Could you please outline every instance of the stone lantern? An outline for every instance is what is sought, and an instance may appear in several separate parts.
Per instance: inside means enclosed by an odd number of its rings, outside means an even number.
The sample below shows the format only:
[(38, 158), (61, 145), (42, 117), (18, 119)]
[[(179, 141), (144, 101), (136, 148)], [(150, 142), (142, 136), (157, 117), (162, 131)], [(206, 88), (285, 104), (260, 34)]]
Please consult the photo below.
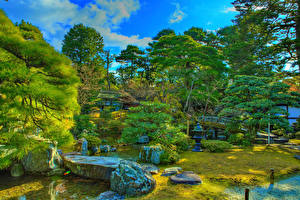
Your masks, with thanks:
[(192, 139), (194, 139), (196, 142), (194, 149), (192, 149), (192, 151), (197, 152), (202, 152), (203, 150), (201, 148), (201, 143), (203, 130), (200, 124), (198, 123), (200, 122), (198, 122), (196, 127), (195, 127), (193, 131), (194, 133), (194, 135)]

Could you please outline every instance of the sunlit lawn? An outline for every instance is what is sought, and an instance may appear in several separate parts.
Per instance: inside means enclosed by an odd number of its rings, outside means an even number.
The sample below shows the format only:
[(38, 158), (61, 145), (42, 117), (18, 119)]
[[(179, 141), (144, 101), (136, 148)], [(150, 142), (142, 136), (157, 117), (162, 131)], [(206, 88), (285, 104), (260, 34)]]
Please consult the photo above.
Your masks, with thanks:
[(269, 181), (269, 172), (272, 167), (275, 171), (275, 178), (279, 179), (289, 174), (300, 171), (300, 161), (292, 157), (296, 154), (296, 150), (284, 149), (274, 145), (270, 146), (258, 145), (251, 148), (245, 149), (233, 149), (232, 151), (223, 153), (213, 153), (203, 152), (199, 153), (193, 152), (186, 152), (181, 155), (182, 159), (176, 164), (167, 166), (161, 166), (162, 172), (164, 168), (174, 166), (180, 166), (186, 171), (193, 171), (198, 174), (199, 174), (203, 181), (202, 185), (195, 186), (183, 185), (175, 185), (169, 182), (167, 177), (163, 177), (159, 174), (154, 176), (157, 182), (156, 189), (151, 193), (145, 196), (137, 198), (135, 199), (220, 199), (226, 199), (222, 193), (224, 189), (230, 185), (257, 185), (265, 183)]

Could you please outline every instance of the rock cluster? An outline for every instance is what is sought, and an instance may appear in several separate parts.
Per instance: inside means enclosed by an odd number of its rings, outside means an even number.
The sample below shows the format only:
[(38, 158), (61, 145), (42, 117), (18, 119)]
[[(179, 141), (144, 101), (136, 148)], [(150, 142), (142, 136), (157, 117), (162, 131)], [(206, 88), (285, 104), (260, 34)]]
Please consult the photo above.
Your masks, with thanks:
[(122, 160), (117, 168), (112, 174), (111, 178), (110, 179), (111, 186), (111, 190), (118, 193), (118, 194), (132, 196), (138, 196), (149, 193), (150, 192), (155, 188), (156, 182), (155, 180), (150, 173), (147, 172), (142, 169), (141, 165), (135, 162), (124, 160)]

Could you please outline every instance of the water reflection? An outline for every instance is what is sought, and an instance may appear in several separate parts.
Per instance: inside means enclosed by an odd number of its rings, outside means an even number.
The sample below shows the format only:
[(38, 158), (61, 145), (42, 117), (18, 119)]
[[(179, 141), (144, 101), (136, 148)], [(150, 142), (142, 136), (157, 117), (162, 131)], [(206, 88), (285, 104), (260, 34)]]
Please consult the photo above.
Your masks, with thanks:
[(76, 199), (89, 199), (97, 197), (101, 193), (105, 191), (109, 190), (109, 183), (97, 180), (86, 179), (71, 175), (67, 177), (45, 177), (25, 176), (17, 179), (13, 178), (8, 175), (0, 175), (0, 200), (29, 200), (38, 199), (49, 200)]

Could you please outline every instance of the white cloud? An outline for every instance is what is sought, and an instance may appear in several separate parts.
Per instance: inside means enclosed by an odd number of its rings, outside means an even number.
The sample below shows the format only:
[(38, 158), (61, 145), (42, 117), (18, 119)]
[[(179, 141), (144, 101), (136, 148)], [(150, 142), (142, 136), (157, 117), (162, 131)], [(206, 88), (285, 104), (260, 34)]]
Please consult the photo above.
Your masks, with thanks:
[(172, 23), (177, 23), (183, 20), (183, 18), (187, 15), (181, 10), (180, 5), (179, 3), (174, 3), (172, 4), (176, 6), (176, 7), (175, 11), (172, 13), (169, 19), (169, 23), (174, 24)]
[(225, 7), (223, 11), (221, 12), (226, 13), (233, 12), (237, 12), (235, 8), (236, 7)]
[(6, 12), (13, 21), (19, 21), (23, 19), (32, 23), (40, 28), (44, 34), (45, 39), (59, 50), (61, 49), (61, 42), (68, 31), (74, 24), (82, 23), (87, 26), (93, 27), (99, 32), (100, 32), (104, 39), (105, 46), (119, 47), (123, 48), (130, 44), (134, 44), (144, 48), (151, 41), (150, 37), (142, 38), (138, 35), (127, 36), (114, 32), (124, 20), (128, 20), (133, 13), (140, 9), (139, 0), (92, 0), (83, 7), (81, 7), (67, 0), (23, 0), (18, 3), (16, 2), (12, 3), (0, 2), (0, 5)]

